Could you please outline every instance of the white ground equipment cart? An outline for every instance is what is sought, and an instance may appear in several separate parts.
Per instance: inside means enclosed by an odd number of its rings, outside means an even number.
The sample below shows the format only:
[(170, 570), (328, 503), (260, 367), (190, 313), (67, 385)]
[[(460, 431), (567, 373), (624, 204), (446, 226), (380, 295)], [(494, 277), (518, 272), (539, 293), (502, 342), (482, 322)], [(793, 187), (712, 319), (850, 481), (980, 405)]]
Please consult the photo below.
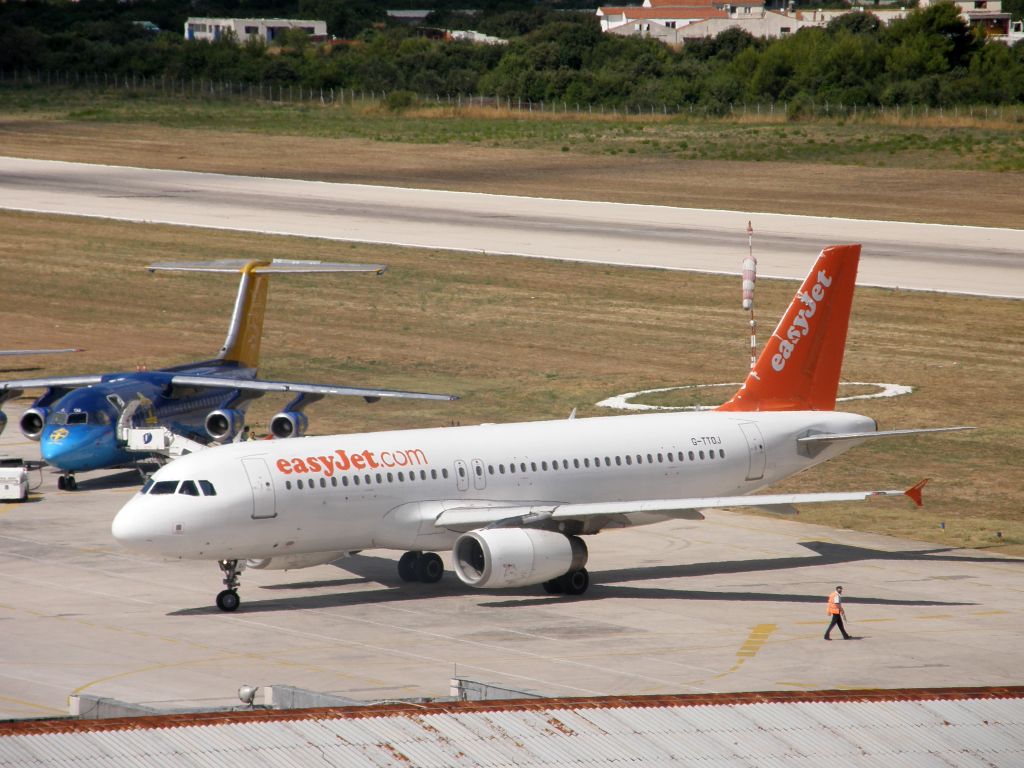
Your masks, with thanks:
[(131, 401), (124, 410), (118, 421), (117, 434), (119, 440), (127, 450), (147, 454), (156, 459), (158, 465), (187, 454), (205, 449), (207, 446), (176, 433), (165, 427), (132, 427), (132, 421), (134, 414), (140, 405), (138, 401)]
[(0, 501), (24, 501), (28, 498), (29, 489), (28, 468), (22, 459), (0, 458)]

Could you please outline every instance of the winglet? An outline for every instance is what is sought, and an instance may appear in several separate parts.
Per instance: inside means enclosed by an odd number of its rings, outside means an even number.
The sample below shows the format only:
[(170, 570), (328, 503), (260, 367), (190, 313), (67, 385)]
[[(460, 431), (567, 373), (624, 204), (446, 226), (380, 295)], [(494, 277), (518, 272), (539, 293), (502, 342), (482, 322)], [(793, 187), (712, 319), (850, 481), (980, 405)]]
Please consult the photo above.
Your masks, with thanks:
[(915, 502), (916, 506), (921, 507), (923, 506), (922, 492), (925, 485), (929, 482), (930, 478), (926, 478), (904, 492), (909, 497)]

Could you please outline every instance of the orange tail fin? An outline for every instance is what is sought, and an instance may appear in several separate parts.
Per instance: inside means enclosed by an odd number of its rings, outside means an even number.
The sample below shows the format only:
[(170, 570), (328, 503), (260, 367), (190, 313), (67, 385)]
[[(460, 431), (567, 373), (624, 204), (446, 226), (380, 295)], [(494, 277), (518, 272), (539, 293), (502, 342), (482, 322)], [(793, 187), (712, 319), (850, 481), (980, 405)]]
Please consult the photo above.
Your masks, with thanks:
[(834, 410), (861, 247), (857, 245), (840, 245), (823, 249), (744, 383), (731, 399), (717, 410), (729, 411)]

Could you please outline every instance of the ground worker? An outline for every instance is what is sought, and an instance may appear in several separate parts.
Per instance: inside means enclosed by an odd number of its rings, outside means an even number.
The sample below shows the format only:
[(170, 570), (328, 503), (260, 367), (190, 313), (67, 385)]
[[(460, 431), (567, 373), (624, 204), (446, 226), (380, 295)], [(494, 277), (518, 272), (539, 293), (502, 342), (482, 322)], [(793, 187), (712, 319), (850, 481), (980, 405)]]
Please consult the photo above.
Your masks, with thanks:
[(837, 585), (834, 591), (829, 595), (828, 602), (828, 611), (831, 621), (824, 635), (824, 640), (830, 640), (830, 634), (833, 628), (837, 626), (844, 639), (851, 639), (851, 637), (846, 631), (842, 620), (846, 618), (845, 610), (841, 600), (843, 589), (842, 585)]

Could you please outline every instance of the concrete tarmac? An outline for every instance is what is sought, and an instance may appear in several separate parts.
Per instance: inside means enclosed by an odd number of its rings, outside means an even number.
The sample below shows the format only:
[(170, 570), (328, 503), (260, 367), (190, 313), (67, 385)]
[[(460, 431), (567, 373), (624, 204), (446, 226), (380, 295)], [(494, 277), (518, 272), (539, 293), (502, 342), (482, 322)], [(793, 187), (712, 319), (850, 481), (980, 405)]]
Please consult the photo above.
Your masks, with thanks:
[(1024, 298), (1024, 230), (860, 220), (521, 197), (121, 167), (0, 157), (0, 208), (332, 239), (617, 264), (738, 274), (747, 246), (746, 225), (752, 221), (760, 277), (804, 278), (809, 260), (825, 245), (854, 242), (864, 244), (858, 284), (1017, 298)]
[[(244, 571), (240, 610), (224, 615), (212, 605), (222, 578), (214, 562), (163, 562), (123, 552), (108, 532), (115, 511), (138, 489), (139, 475), (123, 470), (82, 475), (78, 492), (59, 492), (54, 471), (45, 468), (32, 476), (36, 489), (28, 503), (0, 503), (0, 624), (4, 637), (0, 678), (0, 719), (66, 714), (68, 694), (87, 693), (165, 708), (236, 705), (239, 685), (288, 684), (367, 701), (447, 695), (452, 675), (550, 695), (624, 694), (1000, 685), (1021, 683), (1019, 637), (1024, 560), (739, 513), (710, 511), (705, 522), (674, 522), (589, 537), (592, 588), (580, 598), (546, 596), (539, 587), (506, 591), (472, 591), (448, 572), (438, 585), (403, 584), (395, 573), (398, 552), (370, 551), (336, 564), (295, 571)], [(854, 640), (823, 642), (827, 594), (842, 583)], [(38, 446), (20, 437), (16, 408), (0, 441), (0, 454), (38, 458)], [(807, 474), (806, 490), (814, 489), (815, 475)], [(870, 503), (899, 504), (910, 501), (885, 499)]]

